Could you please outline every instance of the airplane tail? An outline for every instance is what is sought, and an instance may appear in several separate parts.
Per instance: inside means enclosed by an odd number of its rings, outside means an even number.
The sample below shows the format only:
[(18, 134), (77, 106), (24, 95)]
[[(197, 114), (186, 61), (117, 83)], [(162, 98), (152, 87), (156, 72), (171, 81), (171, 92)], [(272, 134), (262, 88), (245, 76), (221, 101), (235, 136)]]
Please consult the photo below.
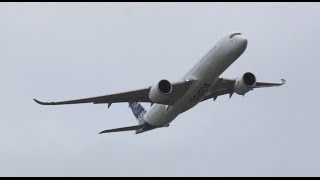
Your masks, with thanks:
[(146, 123), (144, 119), (144, 115), (146, 114), (146, 110), (142, 107), (141, 103), (137, 102), (132, 102), (128, 104), (131, 109), (139, 124), (140, 125), (125, 127), (113, 129), (105, 130), (99, 133), (99, 134), (116, 132), (129, 131), (136, 131), (136, 134), (142, 133), (159, 127), (151, 126), (150, 124)]
[(144, 124), (145, 123), (144, 118), (145, 113), (146, 115), (146, 111), (141, 104), (142, 103), (136, 102), (132, 102), (128, 104), (130, 105), (129, 106), (131, 109), (139, 124), (140, 125)]

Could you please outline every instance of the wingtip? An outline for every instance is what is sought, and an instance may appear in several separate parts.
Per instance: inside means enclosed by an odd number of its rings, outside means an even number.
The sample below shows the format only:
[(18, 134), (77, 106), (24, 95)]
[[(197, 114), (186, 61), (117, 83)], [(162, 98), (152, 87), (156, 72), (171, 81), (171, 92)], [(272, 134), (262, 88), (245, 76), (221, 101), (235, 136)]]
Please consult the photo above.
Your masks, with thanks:
[(33, 99), (36, 103), (41, 104), (40, 101), (36, 100), (38, 99)]
[(35, 102), (41, 105), (47, 105), (49, 103), (42, 102), (36, 99), (33, 99)]
[(99, 134), (103, 134), (108, 132), (105, 130), (98, 133)]
[(285, 79), (281, 79), (283, 85), (284, 83), (285, 85), (286, 81)]

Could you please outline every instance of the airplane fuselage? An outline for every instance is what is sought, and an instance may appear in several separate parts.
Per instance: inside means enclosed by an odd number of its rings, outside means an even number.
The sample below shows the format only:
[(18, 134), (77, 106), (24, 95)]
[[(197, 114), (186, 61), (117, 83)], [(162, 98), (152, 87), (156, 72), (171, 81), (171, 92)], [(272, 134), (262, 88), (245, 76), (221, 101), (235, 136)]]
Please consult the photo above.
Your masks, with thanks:
[(224, 36), (218, 40), (213, 48), (181, 79), (185, 81), (193, 80), (192, 84), (188, 91), (172, 106), (159, 104), (154, 104), (146, 114), (145, 113), (144, 119), (149, 125), (156, 127), (163, 127), (167, 125), (171, 122), (180, 114), (193, 107), (203, 100), (209, 89), (211, 87), (215, 84), (219, 77), (234, 61), (240, 57), (245, 50), (247, 46), (247, 38), (239, 33), (232, 33)]

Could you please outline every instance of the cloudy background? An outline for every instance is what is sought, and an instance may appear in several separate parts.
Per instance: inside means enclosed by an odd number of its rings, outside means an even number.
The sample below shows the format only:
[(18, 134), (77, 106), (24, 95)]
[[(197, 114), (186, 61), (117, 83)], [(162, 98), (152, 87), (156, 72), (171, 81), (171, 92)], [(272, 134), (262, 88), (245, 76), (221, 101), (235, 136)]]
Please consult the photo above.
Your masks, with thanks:
[[(167, 3), (0, 3), (0, 10), (0, 141), (0, 176), (320, 176), (320, 158), (319, 77), (320, 3)], [(149, 86), (164, 78), (174, 81), (183, 76), (214, 44), (219, 37), (231, 31), (239, 31), (248, 37), (248, 46), (245, 52), (228, 70), (223, 73), (223, 77), (237, 77), (248, 71), (255, 73), (259, 81), (280, 82), (281, 77), (287, 80), (286, 86), (255, 90), (249, 93), (245, 97), (234, 95), (231, 100), (226, 96), (219, 97), (215, 102), (209, 100), (181, 115), (169, 127), (137, 135), (132, 132), (98, 135), (101, 130), (137, 124), (127, 104), (113, 104), (109, 110), (106, 105), (87, 104), (64, 106), (41, 106), (33, 102), (32, 98), (47, 101), (87, 97), (136, 89)], [(144, 104), (147, 109), (150, 105)]]

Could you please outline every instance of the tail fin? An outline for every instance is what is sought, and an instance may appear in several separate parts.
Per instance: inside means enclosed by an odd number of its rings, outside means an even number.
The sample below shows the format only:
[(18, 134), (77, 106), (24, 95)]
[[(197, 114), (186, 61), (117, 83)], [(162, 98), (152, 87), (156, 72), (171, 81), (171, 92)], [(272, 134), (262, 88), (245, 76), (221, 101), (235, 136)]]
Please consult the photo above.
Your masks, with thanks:
[(132, 102), (128, 104), (130, 105), (129, 106), (131, 109), (139, 124), (140, 125), (145, 123), (144, 118), (145, 113), (146, 115), (146, 111), (139, 102)]

